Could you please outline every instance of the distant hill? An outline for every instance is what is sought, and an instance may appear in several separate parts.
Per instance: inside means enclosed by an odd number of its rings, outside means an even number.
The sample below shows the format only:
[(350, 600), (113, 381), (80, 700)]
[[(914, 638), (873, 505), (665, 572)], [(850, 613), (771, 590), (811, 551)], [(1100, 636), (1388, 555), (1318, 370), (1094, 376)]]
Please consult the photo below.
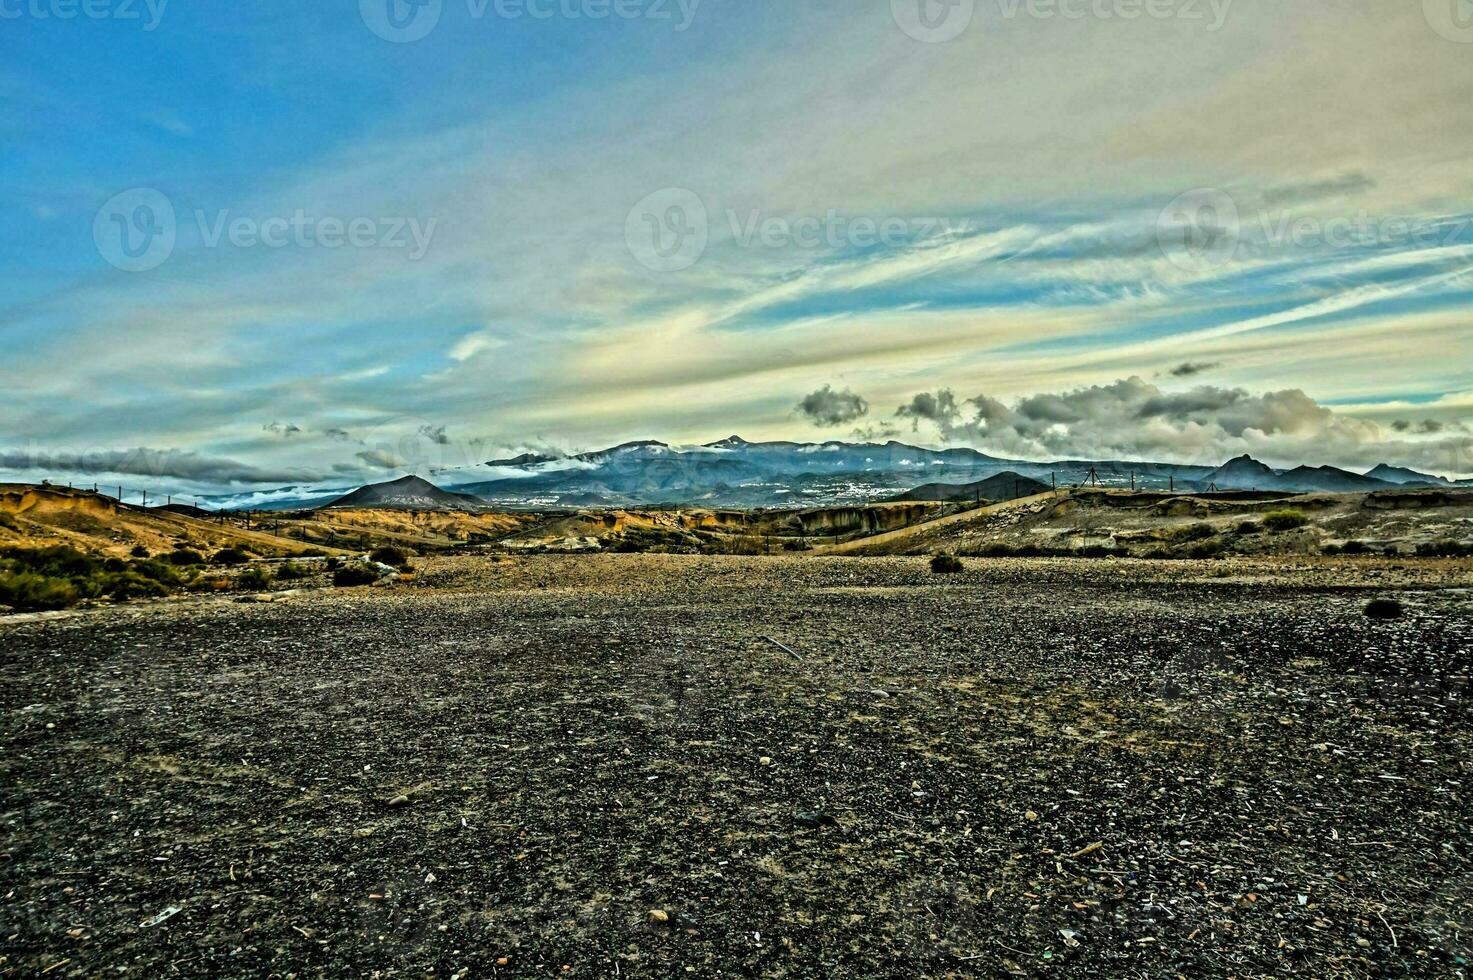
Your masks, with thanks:
[(537, 465), (554, 461), (560, 457), (533, 453), (525, 453), (515, 457), (488, 461), (483, 465), (493, 468), (518, 468)]
[(1444, 478), (1423, 473), (1408, 468), (1392, 466), (1383, 463), (1368, 472), (1366, 476), (1391, 483), (1405, 485), (1447, 486), (1452, 484)]
[(1219, 489), (1276, 489), (1279, 472), (1248, 455), (1244, 455), (1229, 461), (1202, 479), (1203, 486), (1215, 484)]
[(928, 484), (911, 490), (894, 498), (898, 501), (953, 502), (978, 501), (1002, 502), (1047, 492), (1052, 487), (1033, 479), (1008, 471), (978, 482), (966, 484)]
[(434, 511), (480, 511), (486, 509), (482, 501), (471, 495), (448, 492), (417, 476), (408, 476), (395, 481), (365, 486), (331, 502), (325, 509), (340, 509), (349, 508)]
[(1306, 492), (1365, 492), (1393, 488), (1396, 484), (1330, 466), (1315, 467), (1301, 466), (1279, 475), (1277, 489), (1289, 489)]
[(1215, 484), (1219, 489), (1247, 489), (1301, 492), (1366, 492), (1395, 488), (1398, 483), (1329, 466), (1302, 466), (1286, 471), (1274, 469), (1250, 456), (1246, 455), (1232, 460), (1202, 479), (1203, 486)]

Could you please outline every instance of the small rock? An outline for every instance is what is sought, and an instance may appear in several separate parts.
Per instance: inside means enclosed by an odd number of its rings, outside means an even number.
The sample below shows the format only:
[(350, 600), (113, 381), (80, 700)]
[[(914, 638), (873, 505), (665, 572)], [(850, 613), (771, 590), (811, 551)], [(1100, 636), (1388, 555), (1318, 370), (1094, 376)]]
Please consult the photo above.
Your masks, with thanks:
[(819, 811), (803, 811), (795, 814), (794, 821), (801, 826), (815, 828), (830, 826), (838, 826), (838, 821), (833, 815)]
[(665, 910), (655, 909), (648, 912), (648, 921), (654, 925), (664, 925), (669, 923), (671, 917)]

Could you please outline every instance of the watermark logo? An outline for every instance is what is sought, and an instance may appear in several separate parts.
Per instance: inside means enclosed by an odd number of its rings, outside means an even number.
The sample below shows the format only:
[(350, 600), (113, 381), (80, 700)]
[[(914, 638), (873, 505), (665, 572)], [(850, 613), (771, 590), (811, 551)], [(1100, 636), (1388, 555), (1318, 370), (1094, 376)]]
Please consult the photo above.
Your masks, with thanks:
[(1438, 35), (1452, 42), (1464, 44), (1473, 44), (1473, 0), (1423, 0), (1424, 14), (1429, 24)]
[[(572, 21), (641, 20), (672, 23), (675, 33), (683, 33), (691, 27), (702, 0), (465, 0), (466, 16), (475, 23), (490, 16), (498, 20), (568, 20)], [(410, 43), (424, 39), (439, 26), (444, 10), (444, 0), (360, 0), (360, 16), (369, 30), (380, 38), (395, 43)]]
[(867, 249), (877, 247), (896, 249), (917, 246), (936, 248), (957, 245), (978, 230), (966, 220), (956, 222), (937, 217), (911, 217), (889, 216), (882, 218), (846, 214), (832, 208), (821, 215), (793, 217), (765, 215), (759, 210), (750, 210), (744, 214), (728, 208), (726, 215), (732, 240), (742, 248), (757, 246), (774, 249)]
[(1161, 213), (1157, 222), (1157, 240), (1163, 254), (1175, 265), (1187, 271), (1198, 271), (1219, 267), (1231, 261), (1236, 253), (1241, 234), (1241, 221), (1238, 208), (1233, 198), (1224, 191), (1212, 187), (1187, 192), (1173, 200)]
[(153, 32), (160, 24), (170, 0), (0, 0), (0, 21), (27, 19), (41, 21), (51, 20), (68, 21), (80, 18), (95, 21), (105, 20), (126, 22), (133, 21), (142, 22), (144, 32)]
[[(1447, 884), (1432, 896), (1426, 907), (1422, 930), (1430, 947), (1462, 970), (1473, 972), (1473, 875), (1466, 875)], [(1460, 971), (1457, 976), (1466, 975)]]
[(169, 198), (157, 190), (149, 188), (135, 188), (120, 193), (104, 204), (95, 217), (93, 229), (94, 241), (100, 255), (114, 267), (127, 272), (146, 272), (157, 268), (169, 259), (175, 248), (177, 233), (175, 209)]
[(1166, 713), (1175, 724), (1208, 732), (1226, 732), (1234, 726), (1234, 719), (1243, 709), (1243, 688), (1237, 666), (1230, 658), (1227, 650), (1213, 647), (1198, 647), (1182, 651), (1162, 668), (1156, 679), (1155, 693)]
[(1159, 214), (1156, 234), (1162, 253), (1183, 270), (1199, 272), (1223, 266), (1238, 256), (1241, 246), (1256, 249), (1334, 250), (1450, 247), (1467, 243), (1473, 235), (1473, 215), (1447, 215), (1431, 217), (1408, 217), (1377, 215), (1363, 209), (1326, 216), (1301, 213), (1291, 208), (1263, 208), (1242, 212), (1232, 196), (1216, 188), (1202, 188), (1180, 195)]
[(421, 967), (434, 960), (447, 942), (446, 934), (450, 925), (443, 908), (444, 901), (438, 889), (436, 876), (428, 869), (420, 869), (417, 873), (372, 884), (368, 895), (361, 903), (362, 918), (360, 927), (366, 940), (383, 951), (393, 965)]
[(968, 29), (974, 19), (976, 0), (891, 0), (892, 14), (897, 25), (909, 36), (924, 43), (939, 44), (956, 39)]
[(310, 215), (303, 209), (297, 209), (289, 215), (275, 215), (264, 218), (236, 216), (227, 209), (211, 213), (196, 209), (193, 216), (204, 248), (214, 249), (226, 245), (238, 249), (339, 248), (405, 250), (409, 261), (419, 261), (428, 252), (438, 225), (437, 217), (423, 221), (416, 217), (347, 217)]
[(915, 881), (902, 888), (896, 896), (893, 905), (897, 920), (896, 924), (897, 942), (905, 951), (908, 964), (915, 972), (929, 974), (945, 965), (969, 960), (986, 946), (988, 934), (979, 915), (984, 899), (965, 883), (944, 877)]
[(1170, 20), (1203, 23), (1208, 33), (1216, 33), (1226, 24), (1234, 0), (998, 0), (1001, 15), (1006, 20), (1014, 20), (1021, 14), (1035, 20), (1061, 20), (1076, 21), (1091, 19), (1103, 21)]
[(712, 679), (708, 667), (703, 663), (677, 658), (667, 659), (651, 659), (639, 665), (639, 669), (627, 675), (626, 695), (632, 714), (652, 729), (680, 731), (704, 728), (710, 720)]
[(360, 14), (364, 23), (375, 35), (389, 42), (400, 44), (417, 42), (429, 35), (439, 23), (443, 10), (443, 0), (360, 0)]
[(644, 197), (627, 215), (625, 230), (626, 244), (632, 256), (641, 264), (654, 271), (664, 273), (682, 271), (695, 265), (703, 256), (709, 242), (710, 225), (708, 212), (702, 199), (692, 191), (679, 188), (667, 188)]
[[(193, 211), (193, 232), (204, 249), (337, 249), (341, 248), (403, 250), (410, 261), (420, 261), (429, 250), (438, 226), (438, 218), (353, 216), (349, 217), (312, 215), (303, 209), (265, 217), (237, 215), (228, 209), (211, 212), (199, 209)], [(97, 213), (92, 231), (98, 252), (113, 266), (127, 272), (145, 272), (158, 268), (173, 255), (181, 228), (172, 200), (152, 188), (135, 188), (111, 198)]]

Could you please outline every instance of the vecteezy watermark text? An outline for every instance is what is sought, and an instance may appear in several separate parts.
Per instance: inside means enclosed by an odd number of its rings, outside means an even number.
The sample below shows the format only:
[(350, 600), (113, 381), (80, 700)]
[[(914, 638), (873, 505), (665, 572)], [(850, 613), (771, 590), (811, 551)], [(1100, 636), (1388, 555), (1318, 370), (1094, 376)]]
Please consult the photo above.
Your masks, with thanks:
[[(956, 222), (940, 217), (873, 216), (848, 214), (832, 208), (820, 215), (780, 216), (767, 214), (759, 209), (727, 209), (724, 213), (730, 243), (740, 248), (832, 250), (852, 249), (926, 247), (959, 241), (974, 230), (969, 222)], [(667, 188), (644, 197), (628, 214), (625, 227), (626, 245), (638, 262), (657, 272), (679, 272), (696, 264), (706, 252), (712, 233), (712, 219), (703, 199), (694, 192), (681, 188)]]
[[(1077, 21), (1091, 19), (1104, 21), (1171, 20), (1202, 23), (1208, 33), (1219, 31), (1225, 25), (1234, 0), (994, 0), (1001, 19), (1011, 21), (1024, 17), (1041, 21), (1058, 20)], [(897, 25), (910, 37), (928, 43), (943, 43), (958, 38), (970, 28), (976, 18), (979, 0), (891, 0), (892, 14)]]
[(97, 21), (142, 21), (144, 32), (151, 32), (158, 28), (170, 0), (0, 0), (0, 20), (50, 20), (67, 21), (81, 19)]
[(863, 249), (874, 247), (898, 248), (945, 236), (949, 239), (972, 230), (967, 222), (957, 224), (939, 217), (891, 217), (851, 216), (830, 208), (823, 216), (802, 216), (795, 218), (767, 216), (755, 209), (742, 214), (734, 210), (726, 210), (726, 216), (733, 241), (741, 247), (820, 249), (858, 248)]
[(388, 217), (384, 218), (312, 216), (302, 209), (296, 209), (290, 217), (275, 216), (262, 219), (251, 217), (233, 217), (228, 209), (212, 214), (198, 209), (193, 213), (203, 243), (206, 248), (219, 248), (222, 241), (236, 248), (367, 248), (408, 249), (408, 257), (412, 262), (422, 259), (429, 247), (438, 224), (437, 217), (424, 222), (415, 217)]
[[(676, 33), (689, 30), (702, 0), (463, 0), (467, 15), (471, 21), (482, 21), (489, 16), (501, 20), (551, 20), (596, 21), (611, 20), (669, 22)], [(409, 43), (423, 39), (437, 28), (449, 0), (359, 0), (361, 18), (370, 31), (381, 38), (394, 43)]]
[[(205, 248), (266, 249), (377, 249), (404, 250), (409, 261), (419, 261), (428, 252), (438, 225), (438, 218), (313, 215), (300, 207), (290, 213), (263, 217), (235, 215), (229, 208), (211, 212), (199, 208), (191, 212), (199, 245)], [(159, 267), (171, 257), (179, 241), (179, 219), (172, 200), (154, 188), (135, 188), (115, 196), (99, 209), (93, 223), (94, 242), (103, 259), (127, 272), (145, 272)]]
[(1473, 217), (1462, 215), (1431, 217), (1406, 217), (1378, 215), (1366, 210), (1330, 215), (1308, 215), (1284, 209), (1263, 208), (1247, 214), (1229, 192), (1215, 188), (1199, 188), (1179, 196), (1162, 211), (1157, 222), (1157, 240), (1165, 257), (1183, 268), (1198, 269), (1220, 266), (1236, 258), (1244, 241), (1274, 249), (1431, 248), (1473, 243)]

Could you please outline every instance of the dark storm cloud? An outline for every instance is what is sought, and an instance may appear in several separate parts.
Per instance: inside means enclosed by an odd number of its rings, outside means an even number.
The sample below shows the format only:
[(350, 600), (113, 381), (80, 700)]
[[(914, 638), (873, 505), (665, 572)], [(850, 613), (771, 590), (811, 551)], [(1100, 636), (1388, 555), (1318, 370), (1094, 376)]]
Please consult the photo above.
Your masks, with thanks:
[(1170, 375), (1177, 378), (1190, 378), (1222, 366), (1220, 362), (1185, 362), (1169, 370)]
[(445, 446), (450, 444), (450, 440), (447, 434), (447, 427), (444, 425), (434, 426), (426, 424), (419, 427), (418, 431), (421, 436), (431, 442), (437, 445)]
[(933, 422), (939, 425), (947, 425), (960, 416), (960, 410), (954, 393), (948, 389), (943, 389), (934, 393), (924, 392), (916, 394), (908, 404), (900, 407), (895, 414), (899, 417), (911, 419), (915, 428), (923, 421)]
[(300, 469), (260, 467), (226, 458), (209, 457), (178, 450), (160, 450), (140, 447), (126, 450), (107, 450), (80, 453), (60, 451), (0, 451), (0, 468), (20, 470), (48, 470), (56, 472), (94, 476), (112, 474), (177, 479), (216, 484), (290, 483), (312, 482), (326, 478), (326, 472)]
[(1465, 450), (1451, 436), (1429, 441), (1440, 432), (1461, 432), (1461, 423), (1407, 422), (1384, 426), (1352, 415), (1340, 414), (1298, 390), (1259, 393), (1207, 385), (1170, 392), (1134, 376), (1111, 384), (1029, 396), (1009, 405), (983, 394), (963, 401), (948, 389), (916, 394), (895, 416), (912, 420), (913, 427), (932, 426), (942, 440), (1030, 458), (1123, 458), (1177, 460), (1215, 465), (1235, 454), (1262, 453), (1282, 460), (1368, 467), (1384, 461), (1413, 462), (1429, 458), (1457, 460)]
[(850, 390), (834, 391), (829, 384), (807, 395), (797, 406), (798, 411), (811, 422), (820, 427), (833, 427), (853, 423), (868, 414), (869, 406), (866, 400)]
[(1356, 195), (1375, 188), (1378, 182), (1361, 172), (1353, 171), (1330, 179), (1309, 181), (1283, 185), (1266, 190), (1263, 195), (1264, 203), (1269, 206), (1284, 206)]

